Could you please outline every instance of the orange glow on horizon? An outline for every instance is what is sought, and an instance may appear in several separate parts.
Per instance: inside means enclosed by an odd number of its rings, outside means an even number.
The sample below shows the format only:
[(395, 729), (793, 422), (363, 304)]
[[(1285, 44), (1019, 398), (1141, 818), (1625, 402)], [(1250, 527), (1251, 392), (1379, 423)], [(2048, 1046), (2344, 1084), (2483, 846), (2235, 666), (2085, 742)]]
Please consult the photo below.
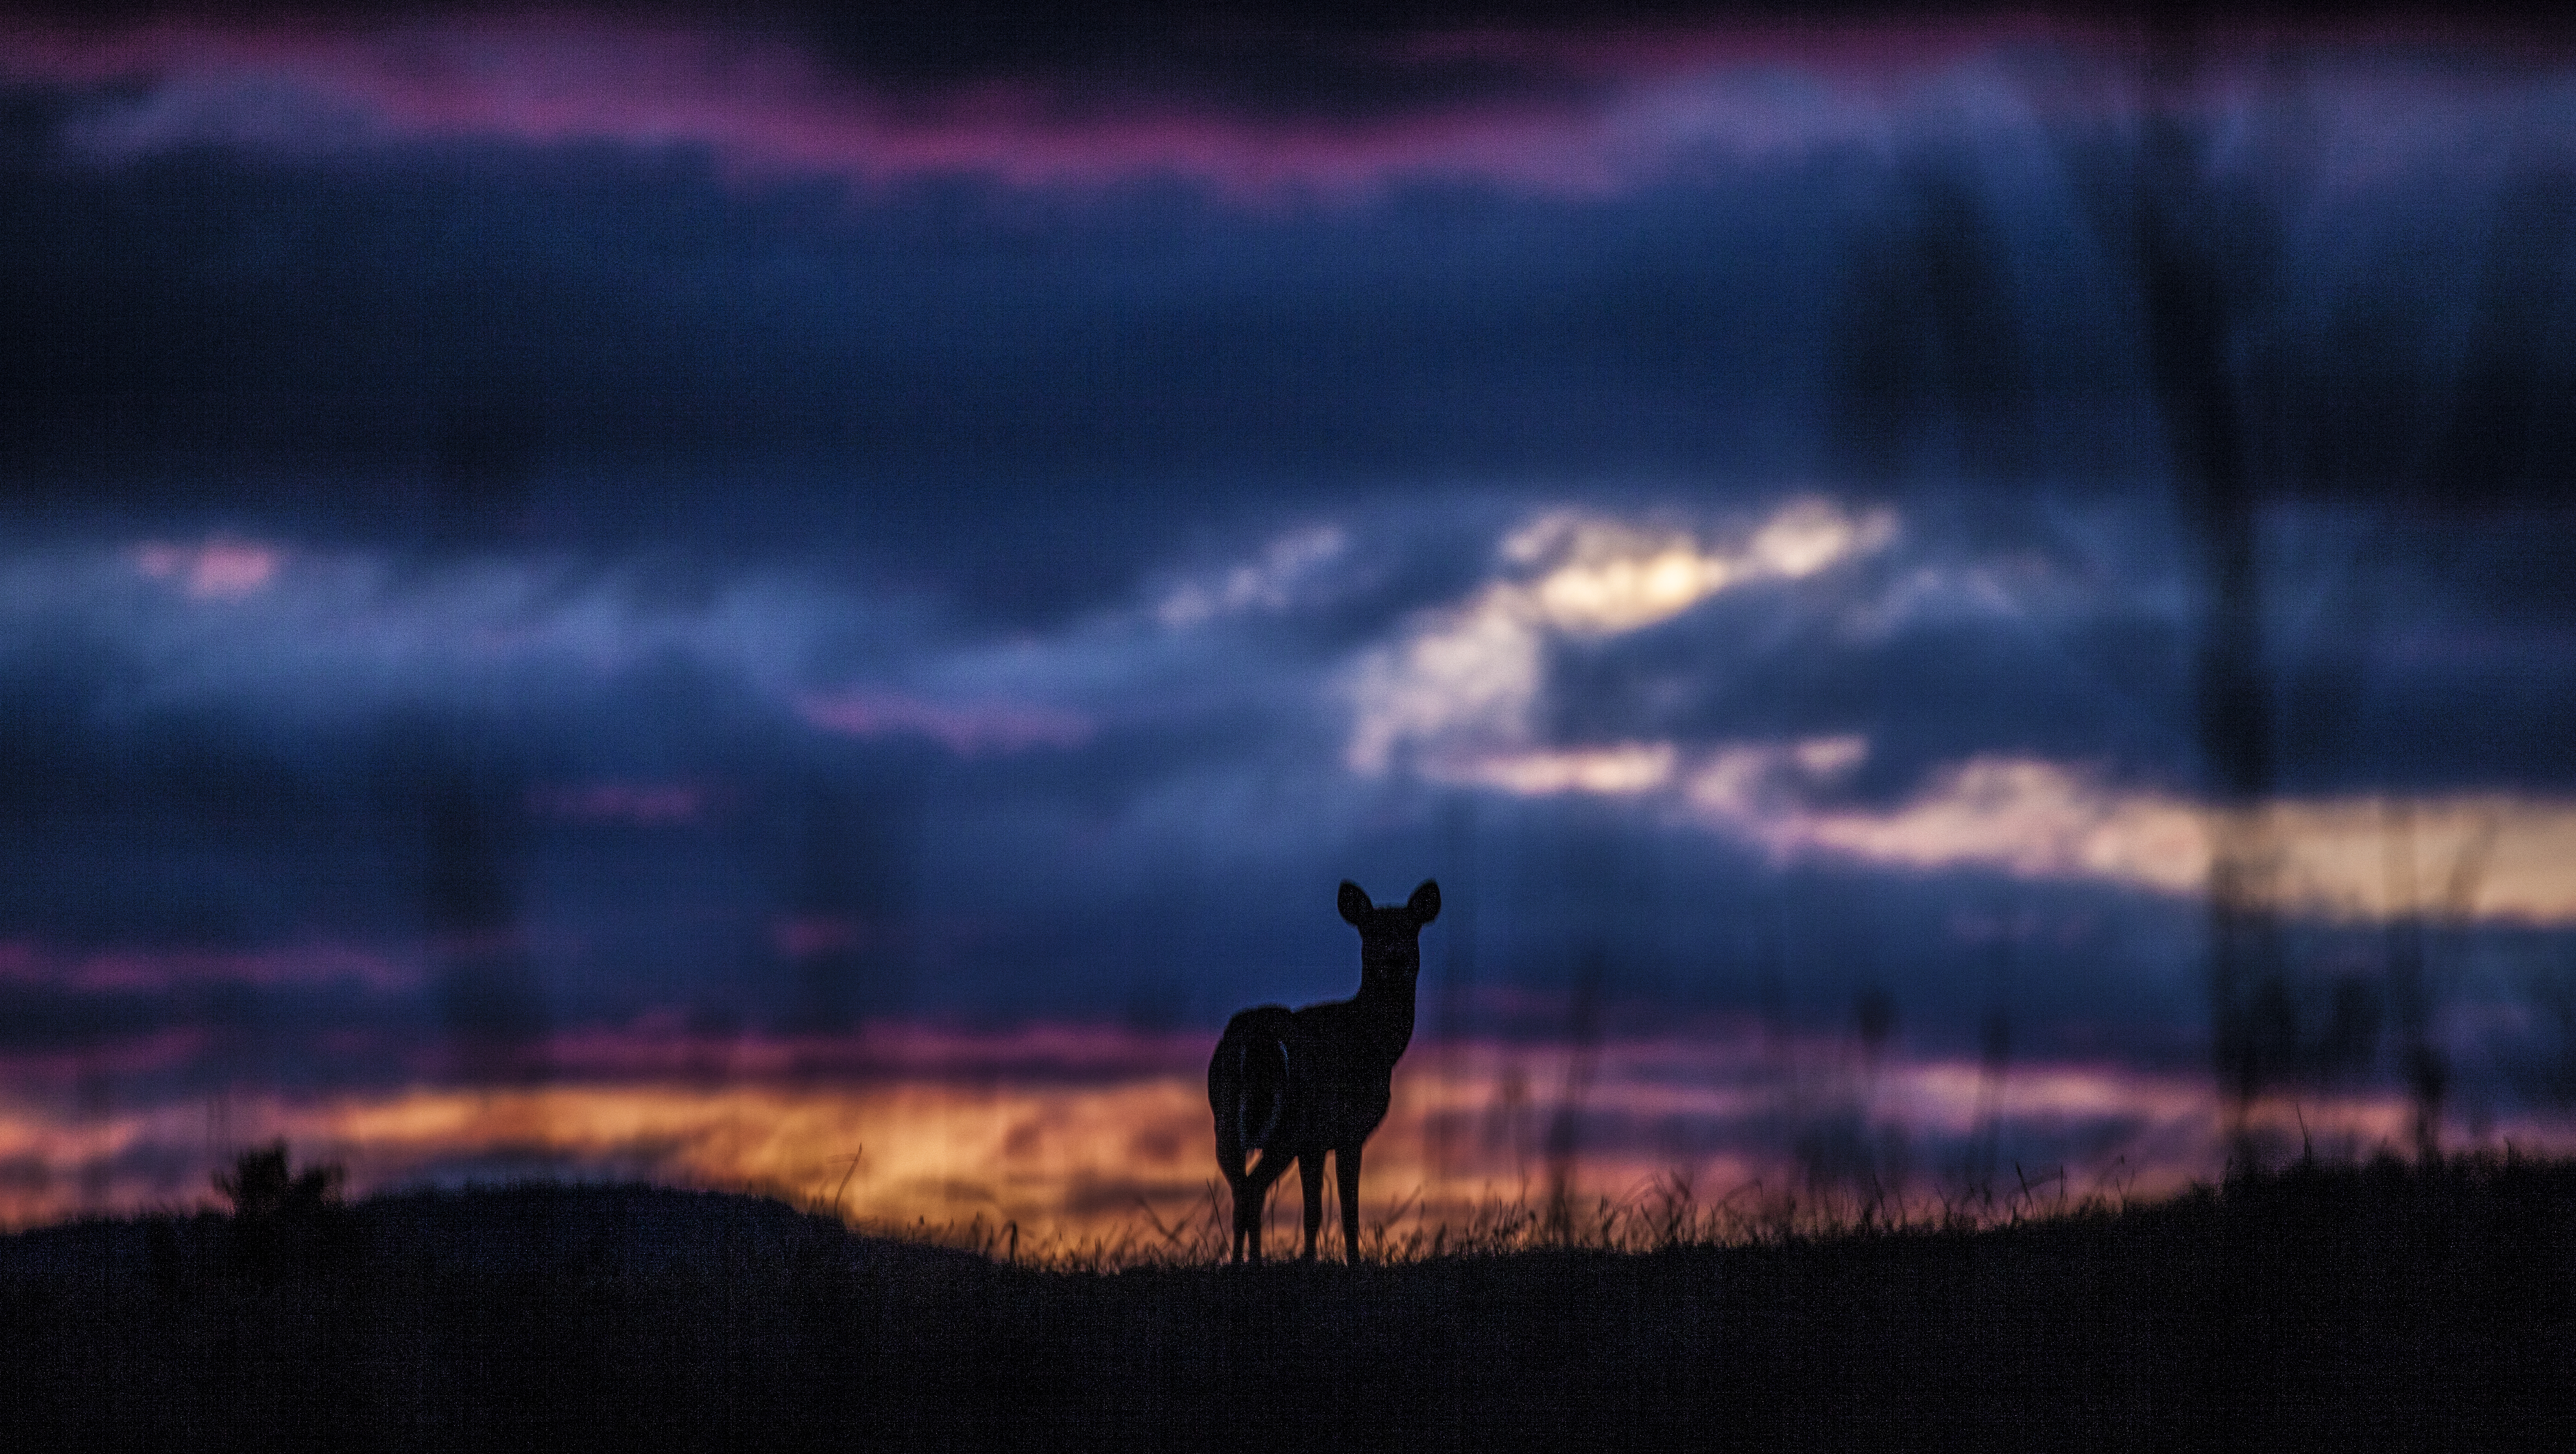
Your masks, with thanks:
[[(711, 1082), (649, 1054), (567, 1043), (555, 1083), (504, 1087), (413, 1086), (304, 1095), (242, 1091), (133, 1108), (67, 1106), (59, 1096), (0, 1098), (0, 1219), (19, 1227), (90, 1213), (214, 1206), (209, 1176), (237, 1147), (282, 1136), (297, 1159), (341, 1161), (353, 1192), (543, 1176), (765, 1191), (873, 1228), (939, 1235), (1016, 1224), (1026, 1248), (1145, 1244), (1222, 1206), (1203, 1080), (1204, 1037), (1049, 1026), (1002, 1035), (876, 1030), (858, 1038), (884, 1054), (870, 1076), (804, 1074), (789, 1046), (739, 1047), (729, 1079)], [(1968, 1172), (1956, 1149), (1995, 1134), (2012, 1150), (2001, 1180), (2063, 1172), (2066, 1190), (2158, 1197), (2215, 1175), (2222, 1163), (2217, 1099), (2202, 1076), (2078, 1064), (2019, 1064), (1996, 1078), (1970, 1059), (1864, 1061), (1847, 1045), (1782, 1046), (1749, 1036), (1625, 1040), (1604, 1045), (1576, 1115), (1575, 1155), (1552, 1163), (1570, 1078), (1565, 1048), (1487, 1043), (1419, 1047), (1398, 1070), (1395, 1112), (1366, 1149), (1365, 1222), (1399, 1239), (1505, 1204), (1541, 1205), (1561, 1168), (1573, 1205), (1637, 1204), (1684, 1183), (1701, 1205), (1888, 1196), (1915, 1207), (1960, 1194)], [(2266, 1122), (2276, 1144), (2295, 1149), (2294, 1119), (2323, 1151), (2357, 1156), (2405, 1144), (2410, 1107), (2392, 1091), (2274, 1106)], [(1299, 1197), (1284, 1183), (1268, 1207), (1274, 1247), (1293, 1245)], [(2564, 1126), (2511, 1121), (2488, 1132), (2535, 1150), (2566, 1139)]]

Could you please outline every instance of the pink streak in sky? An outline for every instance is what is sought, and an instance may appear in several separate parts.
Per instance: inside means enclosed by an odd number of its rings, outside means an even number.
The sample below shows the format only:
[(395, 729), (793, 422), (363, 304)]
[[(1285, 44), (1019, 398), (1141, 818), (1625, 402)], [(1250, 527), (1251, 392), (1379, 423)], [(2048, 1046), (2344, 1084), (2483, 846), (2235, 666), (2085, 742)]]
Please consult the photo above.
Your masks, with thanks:
[(181, 584), (189, 596), (199, 599), (232, 599), (257, 593), (271, 583), (280, 564), (281, 552), (272, 546), (217, 537), (197, 545), (147, 542), (134, 549), (135, 568), (148, 578)]
[(229, 983), (264, 989), (354, 984), (378, 993), (402, 993), (418, 988), (426, 978), (422, 964), (406, 958), (340, 944), (320, 942), (241, 951), (198, 949), (106, 948), (73, 952), (16, 939), (0, 942), (0, 983), (83, 993), (161, 994), (193, 986)]
[(960, 757), (1013, 753), (1041, 747), (1075, 748), (1090, 738), (1093, 724), (1077, 714), (1046, 707), (1000, 702), (948, 705), (893, 693), (854, 689), (838, 693), (809, 695), (798, 701), (800, 716), (817, 729), (855, 737), (914, 736), (930, 738)]
[[(2126, 37), (2039, 19), (1674, 28), (1567, 33), (1474, 28), (1351, 45), (1351, 56), (1432, 83), (1463, 62), (1536, 83), (1354, 116), (1253, 114), (1124, 75), (1115, 84), (1077, 70), (992, 75), (902, 94), (841, 72), (787, 41), (755, 34), (544, 16), (418, 22), (372, 29), (290, 22), (232, 26), (184, 20), (84, 30), (0, 22), (0, 80), (76, 86), (145, 81), (145, 95), (75, 122), (76, 147), (101, 161), (206, 143), (312, 156), (405, 142), (471, 140), (704, 151), (732, 176), (823, 174), (874, 186), (925, 175), (971, 175), (1018, 187), (1095, 186), (1160, 177), (1192, 181), (1238, 197), (1353, 194), (1403, 180), (1462, 179), (1545, 193), (1597, 193), (1627, 186), (1695, 153), (1757, 154), (1823, 142), (1871, 140), (1911, 81), (2000, 50), (2050, 45), (2117, 64)], [(2121, 106), (2117, 85), (2076, 89), (2079, 105)], [(2340, 41), (2400, 46), (2421, 38), (2384, 29)]]
[(527, 800), (532, 811), (544, 817), (575, 824), (624, 826), (643, 828), (695, 825), (731, 806), (732, 794), (721, 786), (694, 782), (590, 782), (541, 786), (530, 790)]

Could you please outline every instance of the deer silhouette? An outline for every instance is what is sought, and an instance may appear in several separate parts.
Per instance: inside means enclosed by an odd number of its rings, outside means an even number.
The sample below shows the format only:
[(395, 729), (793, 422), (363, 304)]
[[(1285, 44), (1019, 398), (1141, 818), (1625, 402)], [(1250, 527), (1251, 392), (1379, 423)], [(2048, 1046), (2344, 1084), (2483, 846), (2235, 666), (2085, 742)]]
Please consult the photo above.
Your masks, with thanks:
[[(1233, 1261), (1261, 1262), (1261, 1213), (1269, 1189), (1294, 1162), (1301, 1170), (1305, 1260), (1316, 1257), (1325, 1157), (1329, 1151), (1336, 1164), (1346, 1260), (1356, 1260), (1359, 1229), (1358, 1194), (1364, 1142), (1384, 1120), (1390, 1106), (1392, 1072), (1414, 1031), (1420, 929), (1435, 919), (1441, 906), (1437, 883), (1426, 879), (1403, 905), (1376, 907), (1363, 889), (1346, 879), (1339, 887), (1338, 911), (1361, 935), (1361, 986), (1354, 998), (1295, 1009), (1272, 1004), (1245, 1010), (1231, 1017), (1211, 1059), (1208, 1084), (1220, 1165), (1233, 1197)], [(1261, 1159), (1247, 1169), (1247, 1157), (1257, 1150)]]

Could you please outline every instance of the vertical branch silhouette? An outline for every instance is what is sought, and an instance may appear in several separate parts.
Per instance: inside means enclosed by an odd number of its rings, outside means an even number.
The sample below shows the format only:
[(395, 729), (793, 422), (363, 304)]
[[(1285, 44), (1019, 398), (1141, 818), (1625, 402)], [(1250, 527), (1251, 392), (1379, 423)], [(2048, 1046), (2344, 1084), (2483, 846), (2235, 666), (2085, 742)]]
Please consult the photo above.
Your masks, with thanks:
[[(1451, 882), (1459, 887), (1446, 940), (1439, 995), (1436, 1040), (1440, 1080), (1454, 1086), (1467, 1070), (1466, 1041), (1476, 973), (1475, 810), (1474, 798), (1463, 793), (1452, 801), (1448, 823)], [(1451, 1171), (1460, 1125), (1453, 1116), (1437, 1113), (1426, 1119), (1426, 1164), (1435, 1183), (1445, 1181)]]
[(1585, 952), (1578, 969), (1570, 1026), (1571, 1043), (1564, 1087), (1547, 1136), (1547, 1231), (1550, 1239), (1562, 1244), (1572, 1241), (1570, 1201), (1579, 1158), (1583, 1106), (1598, 1068), (1606, 956), (1597, 946)]
[(1993, 1179), (1999, 1152), (2004, 1082), (2010, 1065), (2012, 1030), (2010, 1013), (2000, 1003), (1987, 1011), (1980, 1028), (1980, 1067), (1972, 1123), (1972, 1141), (1967, 1167), (1968, 1194), (1991, 1204)]
[(2419, 1159), (2429, 1164), (2437, 1160), (2440, 1110), (2448, 1079), (2447, 1067), (2430, 1040), (2425, 994), (2423, 924), (2415, 876), (2416, 852), (2412, 804), (2393, 794), (2383, 805), (2383, 842), (2387, 908), (2386, 947), (2390, 1005), (2396, 1022), (2401, 1066), (2413, 1106), (2412, 1135)]
[(2269, 207), (2245, 191), (2228, 192), (2211, 181), (2212, 143), (2189, 113), (2199, 69), (2199, 40), (2186, 17), (2159, 14), (2149, 22), (2142, 90), (2142, 153), (2137, 162), (2131, 220), (2143, 307), (2149, 380), (2168, 442), (2177, 503), (2196, 548), (2202, 619), (2195, 664), (2196, 725), (2208, 799), (2208, 971), (2213, 1059), (2234, 1156), (2250, 1158), (2252, 1108), (2278, 1074), (2295, 1025), (2272, 903), (2277, 854), (2265, 805), (2274, 788), (2274, 721), (2265, 675), (2264, 618), (2257, 493), (2237, 355), (2276, 222)]

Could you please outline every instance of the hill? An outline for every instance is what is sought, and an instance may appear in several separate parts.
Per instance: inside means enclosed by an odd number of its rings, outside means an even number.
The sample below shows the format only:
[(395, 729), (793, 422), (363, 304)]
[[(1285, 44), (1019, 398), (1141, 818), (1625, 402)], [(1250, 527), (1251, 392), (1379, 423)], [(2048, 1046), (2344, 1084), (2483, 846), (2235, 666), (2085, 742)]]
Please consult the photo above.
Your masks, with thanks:
[(269, 1226), (256, 1238), (219, 1216), (74, 1224), (0, 1238), (0, 1347), (13, 1445), (457, 1447), (478, 1440), (712, 1448), (804, 1438), (858, 1448), (1479, 1448), (1976, 1445), (2033, 1449), (2576, 1447), (2568, 1374), (2576, 1368), (2576, 1163), (2483, 1159), (2439, 1166), (2295, 1167), (2157, 1204), (1979, 1230), (1872, 1231), (1627, 1253), (1545, 1250), (1377, 1266), (1041, 1271), (870, 1237), (763, 1199), (636, 1187), (538, 1186), (387, 1196)]

